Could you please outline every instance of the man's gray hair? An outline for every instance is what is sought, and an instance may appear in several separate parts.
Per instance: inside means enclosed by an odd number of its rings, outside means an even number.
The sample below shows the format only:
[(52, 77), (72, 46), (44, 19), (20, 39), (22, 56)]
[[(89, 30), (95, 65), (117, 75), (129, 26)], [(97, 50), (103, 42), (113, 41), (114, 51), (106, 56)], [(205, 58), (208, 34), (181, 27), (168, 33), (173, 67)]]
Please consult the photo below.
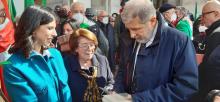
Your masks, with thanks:
[(134, 18), (139, 17), (140, 21), (142, 22), (139, 22), (143, 24), (146, 23), (152, 16), (156, 16), (156, 10), (153, 5), (153, 3), (149, 0), (129, 0), (125, 5), (122, 13), (121, 16), (123, 22), (128, 22)]
[(85, 8), (83, 3), (79, 2), (73, 2), (71, 5), (71, 11), (73, 11), (73, 9), (76, 5), (80, 5), (84, 8), (84, 12), (85, 12)]

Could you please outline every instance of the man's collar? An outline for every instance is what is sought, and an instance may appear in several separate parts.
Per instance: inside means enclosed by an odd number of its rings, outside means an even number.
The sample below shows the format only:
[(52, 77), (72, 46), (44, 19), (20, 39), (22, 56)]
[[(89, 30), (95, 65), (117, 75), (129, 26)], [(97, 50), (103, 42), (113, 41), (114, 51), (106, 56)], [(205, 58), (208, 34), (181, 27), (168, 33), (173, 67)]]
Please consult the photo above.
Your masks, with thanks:
[(207, 36), (208, 35), (212, 33), (215, 29), (219, 27), (220, 23), (220, 20), (215, 21), (217, 22), (212, 23), (212, 24), (206, 31)]

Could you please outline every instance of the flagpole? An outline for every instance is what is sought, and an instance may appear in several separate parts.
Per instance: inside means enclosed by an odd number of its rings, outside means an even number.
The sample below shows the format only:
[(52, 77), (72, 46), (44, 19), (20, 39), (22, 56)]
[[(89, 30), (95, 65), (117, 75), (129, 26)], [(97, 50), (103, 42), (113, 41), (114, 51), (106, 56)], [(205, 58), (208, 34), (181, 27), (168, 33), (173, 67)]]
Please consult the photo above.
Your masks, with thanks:
[(197, 9), (198, 3), (197, 5), (197, 0), (195, 2), (195, 15), (194, 13), (195, 19), (197, 19)]

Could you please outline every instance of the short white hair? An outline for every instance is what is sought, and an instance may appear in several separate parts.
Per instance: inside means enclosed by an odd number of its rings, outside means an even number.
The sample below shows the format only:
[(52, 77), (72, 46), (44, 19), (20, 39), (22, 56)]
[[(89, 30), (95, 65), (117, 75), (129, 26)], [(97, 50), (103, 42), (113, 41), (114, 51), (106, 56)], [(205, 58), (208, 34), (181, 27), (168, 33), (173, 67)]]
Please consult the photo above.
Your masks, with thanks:
[(139, 18), (141, 22), (139, 23), (143, 23), (143, 24), (147, 22), (152, 16), (156, 16), (156, 10), (153, 5), (153, 3), (149, 0), (130, 0), (127, 2), (126, 3), (122, 12), (121, 17), (123, 22), (128, 22), (134, 18), (139, 17)]
[(79, 5), (83, 7), (84, 11), (82, 12), (85, 12), (85, 8), (83, 3), (79, 2), (73, 2), (71, 5), (71, 11), (73, 11), (73, 8), (77, 5)]

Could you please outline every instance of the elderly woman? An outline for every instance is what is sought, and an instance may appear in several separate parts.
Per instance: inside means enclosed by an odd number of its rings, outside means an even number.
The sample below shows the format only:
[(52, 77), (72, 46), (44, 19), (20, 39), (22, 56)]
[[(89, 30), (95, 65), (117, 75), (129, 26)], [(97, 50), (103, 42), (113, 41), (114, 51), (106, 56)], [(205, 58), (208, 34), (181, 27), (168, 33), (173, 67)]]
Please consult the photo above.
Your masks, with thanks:
[(60, 47), (60, 49), (59, 47), (60, 51), (65, 52), (70, 50), (69, 45), (69, 38), (72, 33), (79, 28), (77, 25), (76, 20), (72, 19), (69, 19), (65, 20), (61, 26), (62, 27), (61, 29), (62, 35), (57, 38), (58, 42), (58, 43)]
[(186, 34), (191, 40), (192, 38), (192, 22), (189, 17), (188, 14), (189, 11), (184, 7), (182, 6), (178, 6), (176, 7), (177, 21), (178, 21), (176, 25), (176, 29), (177, 29), (182, 32), (184, 32), (184, 34)]
[(72, 102), (71, 98), (70, 89), (67, 82), (68, 78), (67, 72), (64, 65), (62, 57), (59, 51), (55, 49), (50, 47), (52, 43), (52, 39), (57, 35), (55, 30), (56, 24), (55, 17), (49, 12), (43, 8), (35, 6), (31, 6), (25, 10), (21, 17), (17, 27), (15, 31), (15, 42), (13, 46), (8, 52), (13, 54), (8, 60), (12, 63), (4, 66), (4, 79), (8, 93), (12, 101), (13, 102)]
[(98, 45), (98, 42), (96, 36), (91, 31), (84, 29), (80, 28), (73, 33), (70, 38), (70, 42), (71, 53), (65, 57), (65, 65), (67, 69), (69, 77), (69, 85), (71, 90), (73, 101), (74, 102), (83, 102), (81, 101), (88, 102), (100, 102), (101, 100), (101, 96), (109, 90), (113, 89), (113, 84), (114, 82), (112, 73), (110, 69), (108, 61), (106, 57), (101, 55), (97, 53), (95, 53), (95, 51)]

